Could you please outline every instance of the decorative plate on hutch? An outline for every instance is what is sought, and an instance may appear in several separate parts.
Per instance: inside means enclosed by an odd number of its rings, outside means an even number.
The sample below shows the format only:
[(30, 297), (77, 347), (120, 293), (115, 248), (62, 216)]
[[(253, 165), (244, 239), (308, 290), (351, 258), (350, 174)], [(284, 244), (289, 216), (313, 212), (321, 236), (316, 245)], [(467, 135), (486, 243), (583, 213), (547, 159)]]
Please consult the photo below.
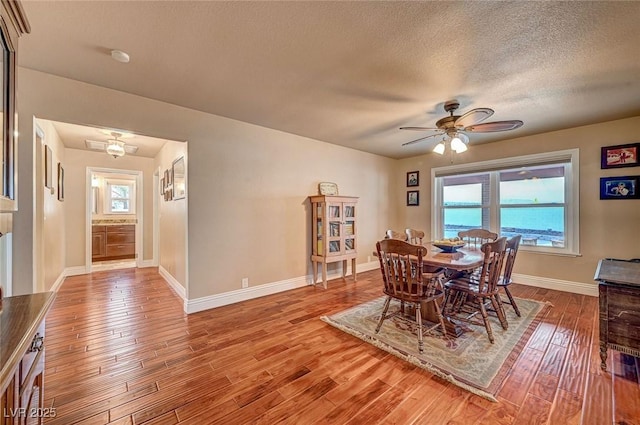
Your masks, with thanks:
[(323, 182), (319, 183), (319, 191), (320, 195), (338, 195), (338, 188), (336, 183), (328, 182)]

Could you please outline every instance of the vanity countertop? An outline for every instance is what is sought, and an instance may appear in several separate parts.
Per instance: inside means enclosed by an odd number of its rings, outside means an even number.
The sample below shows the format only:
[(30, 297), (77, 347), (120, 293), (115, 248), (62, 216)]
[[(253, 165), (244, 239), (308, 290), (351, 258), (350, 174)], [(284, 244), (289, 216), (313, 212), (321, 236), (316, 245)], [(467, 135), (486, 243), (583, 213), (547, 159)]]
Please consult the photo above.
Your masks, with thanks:
[(133, 224), (137, 224), (137, 219), (95, 219), (93, 220), (92, 221), (92, 225), (114, 225)]

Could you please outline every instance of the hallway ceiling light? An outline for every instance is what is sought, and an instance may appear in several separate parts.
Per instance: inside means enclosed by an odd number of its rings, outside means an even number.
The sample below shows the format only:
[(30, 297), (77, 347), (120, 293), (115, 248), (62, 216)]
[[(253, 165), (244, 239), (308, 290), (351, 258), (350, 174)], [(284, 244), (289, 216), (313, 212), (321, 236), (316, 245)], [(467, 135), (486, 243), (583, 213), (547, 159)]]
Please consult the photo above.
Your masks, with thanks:
[(125, 155), (125, 143), (117, 139), (122, 135), (116, 132), (112, 132), (111, 135), (115, 138), (107, 140), (108, 146), (107, 144), (106, 151), (107, 153), (115, 158), (121, 157)]
[[(117, 157), (122, 156), (126, 154), (136, 154), (138, 150), (138, 146), (133, 145), (129, 144), (125, 144), (120, 140), (123, 136), (122, 133), (117, 133), (116, 131), (117, 136), (112, 139), (105, 141), (100, 141), (85, 139), (85, 145), (87, 149), (98, 151), (107, 151), (111, 156)], [(119, 144), (122, 144), (123, 150), (124, 148), (124, 153), (120, 154)], [(110, 132), (109, 135), (113, 135), (113, 132)], [(112, 152), (116, 153), (115, 156)], [(133, 138), (133, 135), (129, 136)]]
[(107, 153), (115, 158), (117, 158), (125, 155), (124, 144), (125, 143), (115, 140), (110, 140), (106, 150)]

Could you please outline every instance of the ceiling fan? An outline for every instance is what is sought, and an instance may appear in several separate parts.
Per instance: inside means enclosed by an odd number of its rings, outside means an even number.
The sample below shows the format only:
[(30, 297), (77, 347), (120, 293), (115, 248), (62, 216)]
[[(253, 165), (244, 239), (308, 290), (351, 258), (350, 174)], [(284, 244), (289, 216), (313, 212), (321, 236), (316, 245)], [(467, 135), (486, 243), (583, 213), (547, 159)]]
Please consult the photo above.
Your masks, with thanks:
[[(458, 109), (460, 105), (458, 101), (454, 99), (444, 103), (444, 110), (451, 114), (437, 121), (435, 128), (427, 127), (400, 127), (401, 130), (428, 131), (435, 131), (436, 133), (401, 144), (404, 146), (410, 145), (430, 138), (445, 135), (449, 137), (451, 148), (459, 153), (466, 151), (469, 139), (466, 133), (477, 132), (497, 132), (517, 129), (523, 125), (523, 121), (517, 120), (498, 121), (481, 123), (495, 113), (491, 108), (475, 108), (462, 115), (454, 115), (454, 112)], [(445, 149), (445, 145), (442, 141), (434, 149), (435, 153), (443, 154)]]

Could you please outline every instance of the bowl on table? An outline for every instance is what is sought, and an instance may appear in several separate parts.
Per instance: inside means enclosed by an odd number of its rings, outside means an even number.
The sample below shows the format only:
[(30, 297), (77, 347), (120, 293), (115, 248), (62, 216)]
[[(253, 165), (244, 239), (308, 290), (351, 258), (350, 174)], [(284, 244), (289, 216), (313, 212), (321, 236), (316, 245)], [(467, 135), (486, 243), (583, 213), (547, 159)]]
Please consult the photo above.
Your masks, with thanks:
[(440, 249), (444, 252), (449, 253), (453, 253), (457, 251), (457, 249), (461, 248), (465, 246), (465, 242), (443, 242), (433, 241), (432, 245)]

